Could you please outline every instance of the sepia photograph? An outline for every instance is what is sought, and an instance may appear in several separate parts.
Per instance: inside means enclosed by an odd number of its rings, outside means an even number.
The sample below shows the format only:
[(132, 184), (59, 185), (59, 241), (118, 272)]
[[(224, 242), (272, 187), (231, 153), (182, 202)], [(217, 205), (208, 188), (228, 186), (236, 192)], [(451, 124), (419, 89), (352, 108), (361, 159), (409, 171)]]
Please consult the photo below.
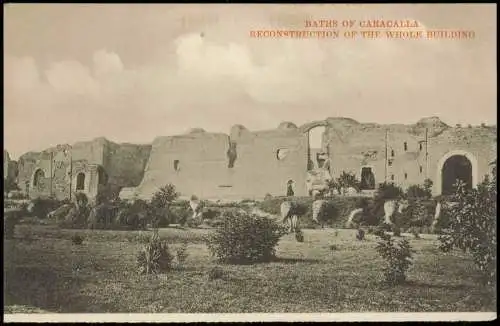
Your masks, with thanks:
[(4, 172), (4, 322), (81, 322), (366, 321), (483, 321), (497, 318), (497, 101), (496, 4), (54, 4), (4, 3), (4, 31)]

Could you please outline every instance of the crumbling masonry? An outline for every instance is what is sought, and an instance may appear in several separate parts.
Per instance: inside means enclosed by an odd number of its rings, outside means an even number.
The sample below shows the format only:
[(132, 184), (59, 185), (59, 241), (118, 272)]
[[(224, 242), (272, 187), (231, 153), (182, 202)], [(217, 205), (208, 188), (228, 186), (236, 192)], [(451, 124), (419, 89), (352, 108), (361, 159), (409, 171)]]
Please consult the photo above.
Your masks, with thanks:
[[(412, 184), (422, 184), (427, 177), (434, 181), (433, 194), (446, 193), (458, 177), (473, 188), (492, 169), (489, 165), (497, 156), (497, 126), (460, 126), (450, 127), (435, 117), (422, 119), (413, 125), (383, 125), (358, 122), (348, 118), (329, 118), (299, 126), (289, 122), (282, 123), (275, 130), (251, 131), (240, 125), (233, 126), (229, 134), (207, 132), (198, 128), (181, 135), (156, 138), (151, 145), (117, 144), (101, 138), (72, 145), (61, 145), (38, 153), (30, 152), (21, 156), (18, 162), (17, 182), (20, 188), (32, 198), (53, 196), (66, 199), (76, 192), (83, 192), (93, 199), (104, 186), (112, 186), (120, 191), (120, 197), (149, 199), (158, 188), (168, 183), (174, 184), (183, 197), (188, 198), (195, 193), (199, 198), (233, 200), (262, 198), (267, 194), (281, 196), (286, 195), (288, 183), (292, 181), (294, 196), (308, 196), (313, 189), (325, 187), (327, 180), (338, 177), (343, 171), (355, 173), (362, 182), (363, 191), (368, 192), (384, 181), (393, 182), (405, 188)], [(317, 127), (325, 127), (321, 148), (310, 148), (308, 132)], [(4, 175), (9, 173), (6, 169), (4, 152)]]

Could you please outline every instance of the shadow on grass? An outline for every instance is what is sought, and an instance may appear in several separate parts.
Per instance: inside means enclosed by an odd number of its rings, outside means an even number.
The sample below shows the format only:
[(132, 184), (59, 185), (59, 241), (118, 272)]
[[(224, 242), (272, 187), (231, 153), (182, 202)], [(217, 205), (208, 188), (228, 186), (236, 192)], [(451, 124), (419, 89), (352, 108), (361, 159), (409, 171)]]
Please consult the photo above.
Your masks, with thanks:
[(4, 273), (4, 306), (21, 305), (26, 305), (42, 309), (49, 312), (69, 313), (98, 312), (106, 312), (115, 311), (114, 307), (106, 304), (93, 305), (91, 298), (80, 293), (84, 281), (74, 276), (61, 275), (49, 267), (29, 266), (31, 267), (7, 267)]
[(318, 259), (296, 258), (274, 257), (266, 259), (255, 261), (241, 260), (237, 260), (219, 261), (220, 264), (227, 265), (244, 265), (265, 264), (274, 263), (293, 264), (302, 263), (313, 264), (324, 263), (324, 261)]
[(272, 258), (269, 262), (275, 262), (287, 264), (306, 263), (315, 264), (321, 263), (325, 262), (319, 259), (299, 258), (292, 258), (278, 257), (274, 257), (276, 258)]
[(437, 289), (456, 290), (462, 290), (460, 291), (472, 289), (471, 288), (473, 287), (463, 284), (439, 284), (423, 282), (413, 281), (409, 280), (401, 284), (402, 286), (414, 288), (432, 288)]

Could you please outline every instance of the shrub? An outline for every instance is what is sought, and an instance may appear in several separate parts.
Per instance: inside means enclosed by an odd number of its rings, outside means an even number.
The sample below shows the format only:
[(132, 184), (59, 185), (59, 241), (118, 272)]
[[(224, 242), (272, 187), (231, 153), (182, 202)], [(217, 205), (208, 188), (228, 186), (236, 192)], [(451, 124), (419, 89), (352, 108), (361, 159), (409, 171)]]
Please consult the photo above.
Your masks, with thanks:
[(298, 229), (295, 232), (295, 237), (296, 241), (301, 243), (304, 242), (304, 236), (302, 230)]
[(413, 235), (415, 239), (420, 239), (419, 229), (416, 227), (412, 227), (410, 230)]
[(155, 274), (165, 272), (171, 269), (172, 265), (173, 257), (169, 250), (168, 244), (160, 239), (157, 228), (153, 233), (153, 234), (148, 243), (143, 246), (143, 247), (139, 252), (137, 258), (137, 262), (138, 272), (141, 274)]
[(47, 198), (36, 198), (31, 201), (31, 204), (30, 211), (32, 215), (40, 219), (45, 219), (49, 213), (57, 208), (61, 205), (60, 201), (51, 198), (45, 199)]
[(359, 228), (358, 228), (356, 236), (356, 239), (361, 241), (364, 240), (365, 236), (365, 231), (363, 229)]
[(113, 227), (126, 229), (131, 230), (144, 230), (148, 222), (148, 213), (149, 207), (147, 202), (141, 199), (137, 199), (132, 203), (121, 202), (116, 204), (115, 205), (114, 213), (115, 217), (113, 224)]
[(424, 186), (420, 185), (410, 185), (406, 191), (406, 195), (408, 199), (428, 199), (432, 197), (432, 193), (431, 193), (430, 189), (426, 189)]
[(19, 222), (19, 217), (17, 213), (19, 211), (16, 209), (15, 209), (8, 211), (6, 213), (4, 209), (4, 233), (5, 239), (11, 239), (14, 237), (15, 229), (16, 224)]
[(406, 279), (406, 273), (412, 264), (412, 255), (413, 251), (409, 243), (406, 239), (400, 240), (396, 245), (388, 233), (383, 235), (379, 237), (382, 239), (377, 244), (376, 249), (379, 254), (386, 262), (384, 270), (385, 281), (389, 284), (393, 285), (403, 283)]
[(192, 215), (192, 212), (188, 201), (184, 201), (182, 202), (170, 207), (171, 218), (172, 222), (176, 222), (182, 226), (184, 226), (188, 220)]
[(402, 214), (403, 218), (400, 222), (400, 226), (404, 228), (428, 226), (432, 224), (433, 215), (430, 213), (431, 206), (436, 206), (432, 201), (427, 201), (425, 202), (421, 200), (411, 200), (409, 204), (408, 209)]
[(374, 234), (375, 230), (376, 229), (372, 226), (370, 226), (369, 228), (368, 226), (367, 233), (370, 234)]
[(444, 229), (439, 237), (441, 251), (448, 251), (455, 247), (471, 254), (477, 267), (481, 272), (485, 283), (493, 284), (496, 279), (496, 260), (497, 236), (496, 232), (497, 212), (496, 201), (497, 203), (497, 192), (496, 173), (491, 181), (487, 178), (474, 189), (467, 191), (464, 183), (460, 182), (456, 185), (456, 190), (452, 200), (457, 204), (450, 208), (450, 224), (448, 229)]
[(224, 275), (224, 273), (222, 269), (218, 266), (213, 266), (208, 272), (208, 278), (209, 280), (222, 279)]
[(373, 233), (375, 235), (380, 237), (383, 236), (388, 232), (393, 230), (393, 225), (391, 225), (384, 223), (382, 223), (376, 227)]
[(227, 212), (222, 216), (223, 225), (217, 228), (206, 240), (210, 251), (215, 256), (221, 261), (233, 263), (239, 263), (261, 261), (265, 261), (274, 257), (275, 251), (275, 247), (280, 239), (286, 232), (282, 225), (269, 218), (241, 212)]
[(81, 245), (83, 242), (84, 238), (81, 236), (77, 234), (76, 234), (71, 237), (71, 239), (72, 243), (76, 245)]
[(392, 227), (393, 235), (396, 237), (401, 237), (401, 229), (398, 225), (394, 224)]
[(103, 203), (95, 206), (91, 209), (89, 214), (87, 226), (91, 229), (112, 229), (114, 225), (117, 207), (113, 206), (108, 203)]
[(404, 192), (401, 187), (397, 186), (392, 183), (388, 183), (384, 182), (384, 183), (379, 184), (379, 186), (375, 193), (375, 201), (379, 202), (391, 199), (398, 199), (403, 197), (404, 193)]
[(111, 183), (108, 183), (104, 185), (100, 184), (98, 187), (97, 195), (95, 199), (96, 200), (96, 204), (100, 204), (109, 202), (118, 199), (118, 196), (120, 191), (120, 187)]
[(3, 191), (6, 193), (8, 193), (11, 191), (19, 191), (20, 189), (14, 179), (10, 178), (4, 178), (4, 187)]
[(347, 172), (343, 171), (341, 175), (337, 178), (335, 184), (331, 185), (335, 188), (340, 189), (345, 193), (348, 188), (350, 187), (354, 188), (358, 192), (359, 192), (360, 186), (360, 181), (358, 180), (357, 179), (355, 174), (351, 172)]
[(182, 246), (177, 249), (176, 252), (177, 263), (180, 265), (184, 264), (184, 263), (188, 256), (187, 251), (187, 244), (183, 242)]
[(219, 227), (223, 225), (225, 223), (220, 219), (215, 219), (213, 220), (207, 220), (206, 223), (208, 226), (213, 227)]
[(332, 225), (339, 220), (340, 214), (339, 204), (332, 200), (325, 200), (324, 204), (322, 205), (321, 209), (318, 213), (317, 218), (318, 222), (323, 226), (324, 225)]
[(367, 205), (364, 207), (362, 217), (360, 224), (372, 226), (379, 226), (381, 219), (384, 215), (384, 200), (374, 200), (368, 201)]
[(204, 210), (202, 215), (203, 219), (206, 219), (211, 220), (217, 217), (220, 213), (218, 210), (210, 208)]
[(169, 225), (171, 219), (171, 215), (169, 210), (172, 203), (180, 194), (175, 190), (175, 186), (171, 184), (167, 184), (159, 189), (153, 196), (151, 200), (149, 212), (152, 220), (151, 221), (153, 227), (165, 227)]
[(75, 196), (75, 200), (72, 207), (69, 211), (64, 221), (58, 225), (62, 227), (77, 228), (82, 228), (86, 227), (90, 211), (90, 208), (88, 204), (88, 199), (86, 195), (82, 193), (76, 193)]

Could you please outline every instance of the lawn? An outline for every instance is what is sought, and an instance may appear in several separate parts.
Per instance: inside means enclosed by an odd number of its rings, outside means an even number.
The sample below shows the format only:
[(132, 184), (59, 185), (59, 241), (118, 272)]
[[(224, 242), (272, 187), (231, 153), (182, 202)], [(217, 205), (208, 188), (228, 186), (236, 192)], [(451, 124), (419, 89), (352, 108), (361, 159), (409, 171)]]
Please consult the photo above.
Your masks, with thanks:
[[(188, 257), (183, 266), (168, 273), (154, 276), (137, 275), (135, 260), (143, 238), (149, 235), (149, 231), (111, 231), (63, 230), (51, 225), (36, 225), (22, 224), (17, 226), (14, 240), (4, 240), (4, 312), (123, 313), (198, 313), (293, 312), (297, 313), (346, 312), (453, 312), (496, 311), (495, 291), (479, 285), (476, 268), (468, 255), (455, 251), (446, 255), (438, 251), (436, 236), (424, 234), (420, 240), (405, 234), (415, 251), (414, 264), (408, 274), (408, 283), (391, 288), (383, 284), (381, 275), (384, 263), (374, 249), (378, 238), (369, 234), (364, 241), (355, 240), (355, 230), (304, 230), (305, 239), (303, 243), (297, 242), (292, 234), (284, 236), (277, 247), (277, 260), (273, 262), (248, 265), (218, 265), (224, 271), (221, 278), (212, 280), (208, 278), (209, 271), (216, 265), (202, 239), (211, 230), (169, 228), (160, 230), (160, 235), (169, 242), (174, 250), (184, 242), (188, 245)], [(76, 233), (83, 235), (85, 239), (82, 245), (72, 244), (71, 237)]]

